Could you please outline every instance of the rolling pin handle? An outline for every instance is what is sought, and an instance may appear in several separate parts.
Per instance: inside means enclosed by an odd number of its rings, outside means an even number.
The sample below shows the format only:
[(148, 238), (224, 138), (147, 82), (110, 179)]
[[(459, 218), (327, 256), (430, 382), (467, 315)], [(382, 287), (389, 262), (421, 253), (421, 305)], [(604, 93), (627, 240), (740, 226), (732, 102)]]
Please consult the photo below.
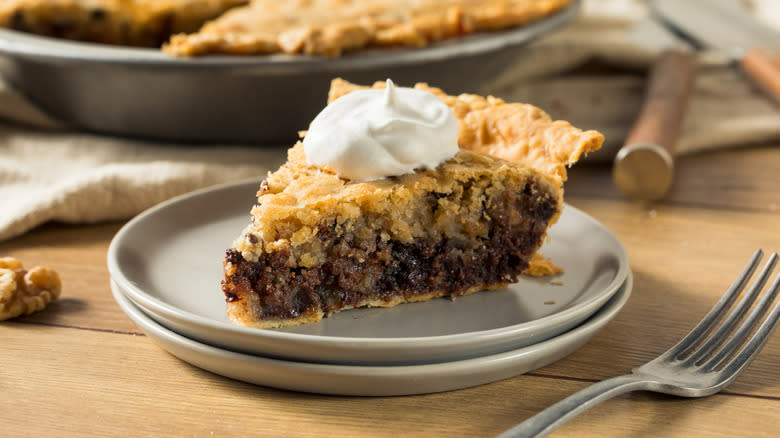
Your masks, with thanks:
[(696, 70), (695, 61), (691, 54), (677, 50), (668, 50), (659, 57), (649, 74), (645, 101), (624, 145), (616, 156), (613, 168), (613, 181), (621, 192), (628, 198), (640, 200), (660, 200), (667, 192), (673, 183), (675, 147), (680, 133)]

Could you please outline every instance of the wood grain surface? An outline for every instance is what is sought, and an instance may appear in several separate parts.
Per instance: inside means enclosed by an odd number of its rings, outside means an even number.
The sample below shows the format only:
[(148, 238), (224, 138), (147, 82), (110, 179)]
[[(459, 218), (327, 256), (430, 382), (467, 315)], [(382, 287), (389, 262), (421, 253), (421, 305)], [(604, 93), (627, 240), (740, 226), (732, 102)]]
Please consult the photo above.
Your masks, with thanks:
[[(613, 231), (626, 246), (636, 283), (633, 295), (618, 317), (582, 348), (565, 359), (530, 373), (474, 388), (420, 396), (366, 398), (325, 396), (283, 391), (238, 382), (200, 370), (166, 353), (138, 330), (111, 298), (105, 259), (109, 242), (122, 223), (74, 226), (50, 223), (14, 240), (0, 243), (0, 256), (16, 256), (28, 266), (45, 265), (60, 271), (64, 285), (62, 297), (41, 313), (0, 323), (0, 437), (120, 437), (124, 436), (211, 437), (279, 436), (284, 437), (389, 437), (406, 436), (491, 437), (588, 384), (626, 372), (668, 348), (699, 320), (735, 277), (755, 249), (780, 250), (780, 147), (758, 147), (683, 157), (679, 162), (676, 182), (665, 202), (644, 205), (624, 200), (611, 184), (610, 168), (583, 166), (573, 170), (567, 185), (567, 201), (596, 218)], [(552, 437), (775, 437), (780, 426), (780, 335), (776, 335), (744, 374), (724, 392), (705, 399), (686, 399), (647, 393), (632, 393), (603, 403), (552, 433)]]

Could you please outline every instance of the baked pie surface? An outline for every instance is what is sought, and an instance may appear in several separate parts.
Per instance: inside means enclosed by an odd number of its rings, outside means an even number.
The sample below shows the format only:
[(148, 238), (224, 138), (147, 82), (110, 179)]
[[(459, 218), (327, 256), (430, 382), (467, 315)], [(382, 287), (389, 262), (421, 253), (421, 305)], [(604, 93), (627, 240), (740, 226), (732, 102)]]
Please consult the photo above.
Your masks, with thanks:
[[(301, 141), (289, 150), (287, 163), (264, 180), (258, 193), (258, 203), (252, 210), (252, 221), (227, 251), (222, 289), (226, 297), (228, 314), (233, 321), (246, 326), (269, 328), (317, 321), (333, 312), (360, 306), (388, 306), (446, 296), (455, 297), (483, 290), (501, 288), (514, 281), (527, 267), (547, 235), (547, 229), (561, 215), (566, 164), (602, 145), (600, 133), (585, 133), (565, 123), (553, 122), (540, 110), (484, 97), (471, 111), (454, 111), (459, 122), (461, 151), (432, 170), (419, 170), (410, 174), (366, 182), (353, 182), (338, 177), (330, 168), (308, 165)], [(501, 125), (494, 117), (525, 119), (536, 111), (530, 137), (527, 130), (516, 128), (514, 137), (476, 135), (470, 122), (469, 114), (481, 114), (488, 126)], [(478, 137), (482, 142), (468, 143), (475, 151), (499, 137), (518, 160), (510, 161), (465, 149), (463, 143)], [(358, 87), (337, 79), (333, 84), (331, 97)], [(478, 97), (450, 97), (439, 91), (437, 95), (449, 105)], [(568, 141), (552, 144), (536, 145), (535, 135)], [(485, 105), (506, 108), (485, 113)]]
[(171, 34), (196, 31), (207, 21), (217, 17), (229, 9), (248, 4), (250, 0), (3, 0), (0, 4), (0, 26), (22, 31), (46, 36), (99, 43), (131, 46), (158, 47), (169, 39)]
[(401, 46), (422, 47), (439, 40), (476, 32), (500, 30), (523, 25), (555, 13), (570, 4), (571, 0), (306, 0), (280, 2), (273, 0), (255, 0), (248, 6), (235, 9), (208, 23), (197, 33), (174, 35), (163, 50), (174, 55), (192, 56), (213, 53), (243, 54), (296, 53), (331, 56), (338, 56), (345, 52), (368, 47)]
[(301, 53), (332, 56), (367, 47), (405, 46), (422, 47), (439, 40), (477, 32), (500, 30), (524, 25), (550, 15), (568, 6), (573, 0), (243, 0), (3, 0), (0, 4), (0, 26), (46, 36), (110, 44), (155, 47), (164, 46), (164, 50), (173, 55)]

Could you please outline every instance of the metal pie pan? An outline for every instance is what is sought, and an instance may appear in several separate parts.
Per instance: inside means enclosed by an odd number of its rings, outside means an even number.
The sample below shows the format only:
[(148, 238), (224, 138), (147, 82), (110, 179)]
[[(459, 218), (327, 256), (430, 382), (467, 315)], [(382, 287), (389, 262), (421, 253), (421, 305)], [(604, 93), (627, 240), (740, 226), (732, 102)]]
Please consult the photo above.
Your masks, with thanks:
[(253, 56), (212, 56), (190, 59), (173, 58), (155, 49), (131, 48), (58, 40), (0, 28), (0, 74), (47, 114), (76, 128), (114, 135), (182, 142), (270, 144), (292, 143), (325, 104), (330, 81), (335, 77), (342, 77), (356, 83), (370, 83), (388, 78), (403, 86), (425, 81), (452, 94), (473, 91), (503, 71), (525, 44), (560, 27), (576, 16), (580, 2), (575, 0), (569, 7), (540, 21), (506, 31), (470, 35), (441, 42), (422, 49), (393, 48), (368, 50), (334, 59), (289, 55)]

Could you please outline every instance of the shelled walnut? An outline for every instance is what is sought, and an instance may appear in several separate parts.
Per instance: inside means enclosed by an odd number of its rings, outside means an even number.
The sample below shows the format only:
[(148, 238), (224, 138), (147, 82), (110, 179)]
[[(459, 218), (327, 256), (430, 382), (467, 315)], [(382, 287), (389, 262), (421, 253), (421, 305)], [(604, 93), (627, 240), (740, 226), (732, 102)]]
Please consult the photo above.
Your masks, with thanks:
[(26, 271), (19, 260), (9, 257), (1, 257), (0, 262), (0, 321), (42, 310), (48, 303), (60, 296), (61, 290), (61, 282), (58, 274), (54, 270), (38, 266)]

